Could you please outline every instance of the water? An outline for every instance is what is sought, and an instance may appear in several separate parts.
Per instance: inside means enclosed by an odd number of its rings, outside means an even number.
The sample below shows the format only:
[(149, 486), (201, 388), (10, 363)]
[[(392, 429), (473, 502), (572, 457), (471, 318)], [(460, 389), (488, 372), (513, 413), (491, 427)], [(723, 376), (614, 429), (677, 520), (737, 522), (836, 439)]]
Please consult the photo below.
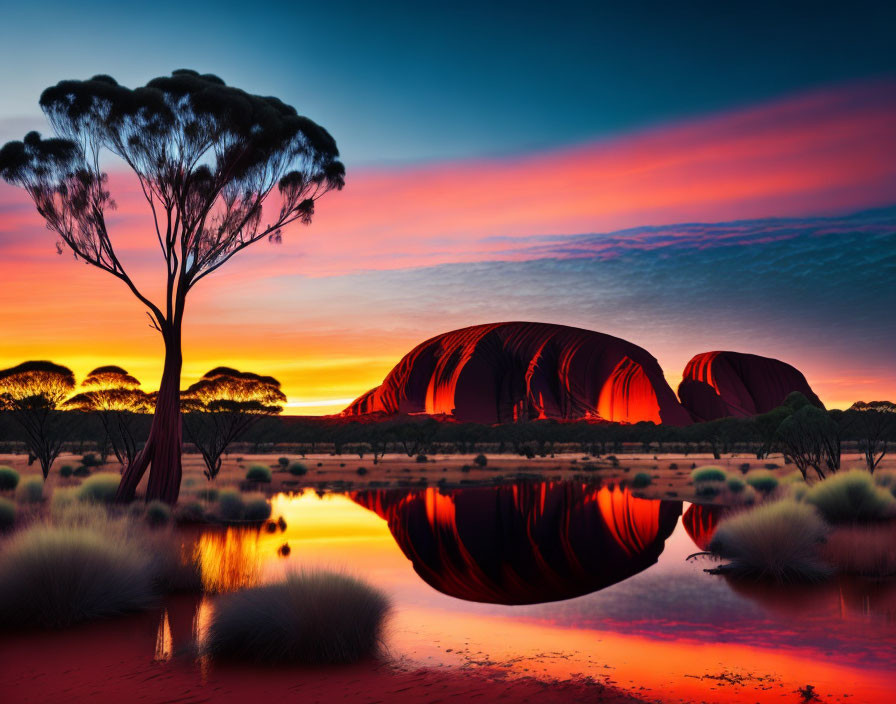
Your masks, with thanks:
[[(336, 568), (364, 578), (388, 594), (395, 606), (386, 637), (389, 658), (402, 667), (482, 668), (505, 677), (534, 676), (548, 680), (589, 676), (651, 700), (733, 702), (802, 701), (797, 689), (811, 684), (824, 701), (890, 702), (896, 647), (896, 583), (844, 578), (821, 586), (778, 588), (739, 585), (705, 573), (707, 558), (686, 559), (701, 549), (716, 517), (713, 510), (686, 504), (633, 498), (626, 489), (561, 482), (529, 482), (502, 487), (391, 489), (320, 495), (310, 490), (296, 496), (278, 495), (272, 499), (273, 518), (284, 517), (286, 528), (207, 530), (185, 538), (201, 561), (208, 590), (224, 591), (276, 579), (290, 569)], [(168, 612), (160, 624), (156, 653), (170, 653)], [(213, 597), (202, 601), (193, 625), (201, 633), (213, 606)]]

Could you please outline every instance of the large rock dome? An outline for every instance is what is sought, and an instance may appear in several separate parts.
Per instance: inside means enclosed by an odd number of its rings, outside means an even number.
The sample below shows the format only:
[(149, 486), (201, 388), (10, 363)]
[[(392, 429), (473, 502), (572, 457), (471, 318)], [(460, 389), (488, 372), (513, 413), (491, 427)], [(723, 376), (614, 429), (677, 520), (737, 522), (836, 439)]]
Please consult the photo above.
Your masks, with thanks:
[(512, 322), (473, 326), (438, 335), (417, 346), (400, 361), (380, 386), (364, 394), (343, 411), (343, 415), (424, 413), (450, 416), (459, 421), (490, 424), (539, 419), (594, 420), (628, 423), (644, 421), (682, 425), (692, 422), (666, 381), (657, 360), (645, 350), (625, 340), (597, 332), (546, 323)]
[(698, 354), (687, 363), (678, 392), (681, 403), (688, 410), (695, 421), (700, 422), (726, 417), (747, 417), (767, 412), (781, 405), (791, 392), (800, 392), (814, 405), (824, 409), (823, 404), (811, 388), (802, 373), (791, 365), (776, 359), (750, 354), (726, 351), (716, 351)]

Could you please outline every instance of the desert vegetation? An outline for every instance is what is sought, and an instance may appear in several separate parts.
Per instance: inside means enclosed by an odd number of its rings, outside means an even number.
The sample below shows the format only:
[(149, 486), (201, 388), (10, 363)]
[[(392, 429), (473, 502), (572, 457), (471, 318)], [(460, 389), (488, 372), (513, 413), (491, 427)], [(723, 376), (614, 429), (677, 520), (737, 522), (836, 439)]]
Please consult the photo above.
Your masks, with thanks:
[(381, 644), (384, 622), (389, 610), (389, 601), (382, 593), (356, 578), (343, 574), (328, 572), (301, 572), (289, 574), (283, 581), (221, 596), (217, 601), (214, 614), (203, 647), (205, 653), (215, 658), (271, 664), (295, 663), (310, 664), (340, 664), (351, 663), (376, 654)]

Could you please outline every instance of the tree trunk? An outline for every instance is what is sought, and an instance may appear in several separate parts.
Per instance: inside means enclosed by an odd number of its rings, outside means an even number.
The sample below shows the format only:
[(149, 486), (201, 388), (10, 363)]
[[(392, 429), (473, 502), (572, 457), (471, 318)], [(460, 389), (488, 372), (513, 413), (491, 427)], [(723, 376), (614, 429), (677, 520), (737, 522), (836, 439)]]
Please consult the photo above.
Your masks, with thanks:
[(133, 500), (136, 489), (146, 469), (150, 467), (145, 501), (160, 500), (173, 505), (177, 502), (182, 476), (181, 454), (182, 450), (182, 430), (180, 406), (180, 382), (182, 363), (181, 338), (179, 329), (164, 335), (166, 352), (165, 363), (150, 431), (146, 444), (124, 472), (116, 497), (116, 501), (125, 502)]

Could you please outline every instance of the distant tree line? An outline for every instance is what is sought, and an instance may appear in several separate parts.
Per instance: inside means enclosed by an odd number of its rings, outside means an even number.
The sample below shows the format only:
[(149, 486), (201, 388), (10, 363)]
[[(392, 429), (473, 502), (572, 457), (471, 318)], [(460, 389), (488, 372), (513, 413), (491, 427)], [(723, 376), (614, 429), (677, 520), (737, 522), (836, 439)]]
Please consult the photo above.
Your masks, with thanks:
[[(872, 473), (896, 441), (896, 404), (885, 401), (853, 404), (849, 410), (821, 410), (799, 393), (792, 393), (779, 408), (754, 417), (722, 419), (680, 427), (649, 423), (625, 424), (543, 420), (491, 426), (440, 420), (425, 415), (372, 419), (280, 416), (285, 399), (277, 379), (219, 366), (182, 392), (186, 450), (201, 453), (209, 480), (216, 478), (224, 457), (238, 442), (254, 453), (291, 451), (300, 454), (355, 454), (377, 460), (387, 453), (403, 453), (410, 457), (431, 453), (470, 454), (485, 452), (533, 457), (573, 451), (597, 458), (626, 452), (695, 454), (709, 452), (716, 458), (732, 453), (752, 453), (758, 460), (779, 452), (806, 477), (824, 477), (839, 470), (845, 448), (859, 452)], [(25, 449), (47, 477), (53, 462), (64, 449), (81, 453), (87, 448), (98, 453), (104, 462), (113, 456), (124, 468), (131, 462), (149, 438), (155, 396), (140, 389), (140, 382), (119, 366), (95, 368), (77, 388), (74, 375), (67, 367), (36, 360), (0, 372), (0, 452)]]

